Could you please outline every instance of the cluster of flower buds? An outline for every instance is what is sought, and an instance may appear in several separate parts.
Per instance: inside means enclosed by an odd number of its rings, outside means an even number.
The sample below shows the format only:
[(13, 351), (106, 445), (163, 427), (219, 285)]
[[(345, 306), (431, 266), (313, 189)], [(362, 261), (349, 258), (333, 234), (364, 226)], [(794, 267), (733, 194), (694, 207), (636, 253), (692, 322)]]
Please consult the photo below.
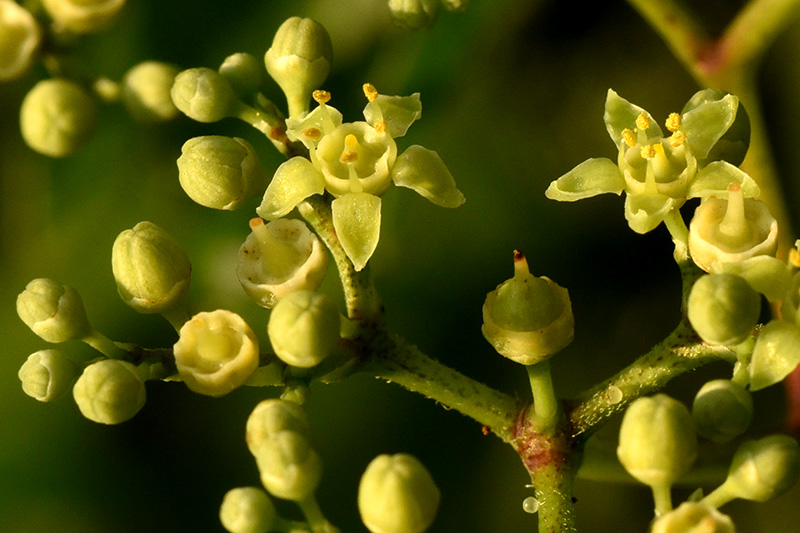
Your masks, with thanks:
[(400, 453), (393, 455), (380, 455), (370, 462), (360, 480), (358, 492), (358, 507), (363, 522), (371, 533), (421, 533), (428, 529), (435, 519), (440, 500), (440, 492), (429, 472), (421, 462), (412, 455)]
[(322, 463), (320, 457), (310, 444), (309, 437), (309, 424), (304, 410), (297, 403), (276, 399), (268, 399), (258, 404), (248, 419), (246, 427), (246, 438), (248, 447), (256, 460), (263, 484), (269, 493), (279, 498), (300, 502), (310, 497), (316, 489), (320, 481), (322, 472)]

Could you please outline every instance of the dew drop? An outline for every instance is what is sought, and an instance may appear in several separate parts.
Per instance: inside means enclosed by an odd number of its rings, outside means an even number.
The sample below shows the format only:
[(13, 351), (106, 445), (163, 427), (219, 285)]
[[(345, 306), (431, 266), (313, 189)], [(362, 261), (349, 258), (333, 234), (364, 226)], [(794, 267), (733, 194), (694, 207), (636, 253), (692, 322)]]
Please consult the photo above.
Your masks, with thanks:
[(622, 401), (623, 397), (623, 393), (620, 387), (612, 386), (607, 389), (606, 394), (606, 399), (609, 404), (613, 405), (618, 403)]
[(539, 503), (537, 499), (533, 496), (529, 496), (523, 500), (522, 506), (524, 511), (527, 513), (532, 514), (536, 513), (538, 511)]

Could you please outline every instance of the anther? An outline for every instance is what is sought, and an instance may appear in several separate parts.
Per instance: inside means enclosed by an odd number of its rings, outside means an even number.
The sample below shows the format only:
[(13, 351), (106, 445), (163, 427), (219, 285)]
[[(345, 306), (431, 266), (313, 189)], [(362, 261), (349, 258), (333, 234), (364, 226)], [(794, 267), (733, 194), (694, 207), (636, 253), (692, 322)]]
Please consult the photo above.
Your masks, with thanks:
[(671, 145), (676, 148), (680, 146), (685, 142), (686, 138), (686, 134), (682, 131), (675, 131), (669, 138)]
[(651, 123), (649, 116), (645, 112), (641, 112), (636, 119), (636, 125), (638, 129), (642, 131), (646, 130), (650, 127)]
[(640, 154), (643, 159), (651, 159), (656, 156), (656, 148), (652, 145), (646, 145), (641, 148)]
[(387, 126), (385, 121), (381, 120), (375, 123), (374, 128), (376, 132), (381, 133), (385, 132)]
[(625, 128), (621, 133), (622, 138), (626, 144), (630, 147), (635, 146), (636, 142), (636, 136), (632, 130)]
[(313, 99), (319, 104), (323, 104), (328, 102), (331, 98), (331, 94), (327, 91), (323, 90), (315, 90), (312, 94)]
[(362, 87), (364, 93), (369, 102), (373, 101), (379, 96), (377, 89), (372, 84), (368, 83), (364, 83)]
[(665, 125), (668, 130), (673, 133), (678, 131), (682, 124), (681, 116), (677, 113), (671, 113), (668, 117), (666, 121)]
[(318, 128), (312, 127), (303, 131), (303, 135), (308, 138), (312, 140), (316, 140), (320, 138), (322, 134), (320, 130)]

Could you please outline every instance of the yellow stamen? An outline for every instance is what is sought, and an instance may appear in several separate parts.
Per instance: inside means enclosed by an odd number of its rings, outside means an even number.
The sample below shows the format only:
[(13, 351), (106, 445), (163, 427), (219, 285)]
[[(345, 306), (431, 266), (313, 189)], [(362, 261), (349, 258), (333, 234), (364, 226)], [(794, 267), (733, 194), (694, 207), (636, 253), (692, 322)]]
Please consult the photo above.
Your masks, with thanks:
[(304, 131), (303, 130), (303, 135), (308, 138), (312, 140), (316, 140), (320, 138), (322, 134), (322, 133), (318, 128), (312, 127)]
[(800, 250), (796, 248), (789, 251), (789, 263), (795, 268), (800, 268)]
[(643, 159), (650, 159), (656, 156), (656, 148), (652, 145), (646, 145), (641, 148), (640, 154)]
[(375, 122), (374, 128), (378, 133), (382, 133), (386, 131), (386, 126), (387, 128), (386, 122), (382, 120)]
[(676, 148), (680, 146), (685, 142), (686, 138), (686, 134), (682, 131), (675, 131), (669, 138), (671, 145)]
[(376, 88), (372, 84), (368, 83), (364, 83), (362, 87), (364, 93), (369, 102), (374, 101), (378, 96), (378, 92)]
[(350, 151), (346, 151), (344, 152), (343, 152), (340, 158), (340, 162), (345, 163), (352, 163), (358, 160), (358, 155), (356, 152)]
[(312, 94), (313, 99), (319, 104), (323, 104), (328, 102), (331, 98), (331, 94), (327, 91), (323, 90), (315, 90)]
[(629, 129), (625, 128), (621, 133), (623, 141), (630, 147), (635, 146), (636, 142), (636, 136), (634, 132)]
[(682, 124), (681, 116), (677, 113), (671, 113), (668, 117), (666, 121), (665, 125), (668, 130), (673, 133), (678, 131)]
[(642, 111), (636, 119), (636, 125), (639, 130), (646, 130), (650, 127), (651, 123), (650, 119), (646, 113)]

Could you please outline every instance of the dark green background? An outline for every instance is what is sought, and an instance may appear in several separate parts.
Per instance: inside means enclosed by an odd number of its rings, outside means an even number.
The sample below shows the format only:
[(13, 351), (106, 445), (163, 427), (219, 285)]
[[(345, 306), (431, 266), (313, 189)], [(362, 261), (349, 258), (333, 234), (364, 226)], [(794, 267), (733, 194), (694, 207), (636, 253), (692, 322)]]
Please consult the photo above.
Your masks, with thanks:
[[(384, 197), (382, 238), (371, 265), (393, 329), (440, 360), (509, 393), (527, 397), (525, 372), (494, 353), (479, 333), (484, 295), (512, 274), (512, 250), (524, 250), (536, 275), (547, 275), (570, 290), (577, 322), (575, 342), (552, 362), (557, 393), (570, 396), (608, 375), (660, 340), (678, 317), (678, 273), (671, 261), (671, 241), (663, 228), (641, 237), (626, 229), (621, 198), (609, 196), (567, 205), (549, 201), (542, 195), (548, 183), (588, 157), (616, 157), (601, 118), (608, 87), (660, 117), (679, 109), (697, 89), (653, 32), (623, 1), (599, 2), (580, 8), (570, 1), (475, 0), (467, 13), (443, 15), (431, 30), (410, 34), (392, 26), (383, 0), (166, 2), (132, 1), (110, 31), (84, 39), (77, 53), (91, 71), (118, 80), (134, 63), (151, 58), (187, 67), (217, 67), (228, 53), (244, 51), (262, 57), (279, 22), (291, 15), (311, 16), (329, 28), (337, 58), (327, 87), (346, 120), (358, 120), (364, 103), (360, 85), (368, 80), (386, 94), (422, 93), (423, 117), (398, 144), (435, 148), (447, 163), (468, 201), (456, 210), (439, 209), (407, 189), (391, 189)], [(228, 488), (259, 483), (255, 464), (244, 443), (244, 423), (254, 404), (277, 391), (245, 388), (221, 399), (202, 397), (175, 383), (148, 383), (148, 404), (134, 420), (113, 428), (83, 420), (70, 398), (43, 405), (22, 394), (16, 372), (29, 353), (47, 346), (17, 319), (14, 300), (30, 279), (49, 276), (80, 290), (93, 325), (114, 339), (164, 347), (175, 342), (174, 332), (158, 317), (137, 315), (118, 299), (110, 267), (110, 247), (117, 234), (144, 219), (162, 226), (184, 244), (195, 268), (189, 302), (196, 311), (225, 307), (243, 314), (266, 345), (266, 312), (247, 301), (235, 278), (236, 255), (257, 202), (235, 213), (217, 212), (192, 204), (179, 187), (175, 161), (186, 138), (219, 133), (244, 137), (255, 144), (269, 172), (282, 160), (254, 129), (232, 120), (210, 125), (193, 123), (184, 117), (164, 126), (134, 124), (120, 108), (104, 108), (98, 133), (79, 153), (62, 160), (50, 160), (29, 150), (20, 139), (17, 114), (23, 95), (43, 73), (37, 69), (25, 78), (0, 87), (0, 322), (0, 530), (14, 533), (220, 531), (218, 505)], [(357, 482), (366, 464), (378, 453), (412, 452), (428, 466), (443, 492), (442, 505), (432, 532), (484, 532), (535, 531), (535, 518), (522, 512), (521, 501), (532, 493), (518, 457), (494, 436), (483, 436), (478, 424), (397, 387), (361, 375), (341, 384), (314, 387), (308, 406), (314, 439), (326, 467), (318, 498), (329, 517), (346, 532), (362, 531), (355, 505)], [(796, 124), (800, 118), (800, 25), (794, 24), (771, 51), (763, 75), (766, 106), (791, 205), (799, 200)], [(645, 532), (653, 506), (647, 489), (638, 486), (580, 481), (576, 488), (578, 524), (586, 532)], [(768, 504), (735, 503), (726, 507), (742, 531), (795, 531), (800, 489)], [(782, 391), (776, 386), (756, 395), (760, 428), (780, 426)], [(696, 2), (712, 29), (723, 26), (737, 2)], [(672, 393), (686, 400), (704, 378), (727, 375), (722, 365), (678, 381)], [(68, 346), (74, 354), (88, 353), (86, 347)], [(324, 288), (336, 291), (332, 272)], [(676, 501), (691, 490), (676, 490)]]

